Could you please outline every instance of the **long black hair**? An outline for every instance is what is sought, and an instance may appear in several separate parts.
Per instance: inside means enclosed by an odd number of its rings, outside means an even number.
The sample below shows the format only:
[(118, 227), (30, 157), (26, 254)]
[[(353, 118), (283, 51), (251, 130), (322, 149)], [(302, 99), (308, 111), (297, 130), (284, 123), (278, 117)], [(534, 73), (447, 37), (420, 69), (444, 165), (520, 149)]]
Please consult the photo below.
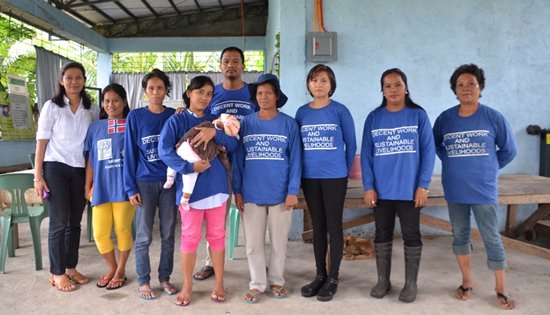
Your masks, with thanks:
[(188, 109), (190, 105), (190, 99), (187, 93), (197, 89), (201, 89), (203, 86), (208, 85), (212, 86), (214, 88), (215, 85), (210, 77), (202, 75), (200, 75), (193, 78), (185, 91), (182, 96), (185, 104)]
[[(56, 95), (50, 100), (60, 107), (65, 107), (64, 97), (66, 93), (65, 87), (58, 81), (58, 85)], [(62, 67), (60, 75), (61, 80), (65, 74), (65, 72), (69, 69), (75, 68), (80, 70), (85, 80), (86, 80), (86, 73), (84, 67), (81, 63), (72, 61), (66, 64)], [(86, 93), (84, 87), (80, 92), (80, 97), (81, 95), (83, 105), (86, 110), (90, 109), (92, 103), (90, 96)]]
[[(398, 68), (392, 68), (383, 72), (380, 79), (381, 89), (381, 91), (383, 91), (384, 83), (384, 79), (387, 75), (392, 74), (398, 74), (401, 78), (402, 80), (405, 84), (406, 89), (405, 100), (405, 106), (410, 106), (408, 107), (423, 109), (420, 105), (416, 104), (410, 97), (410, 93), (408, 89), (407, 77), (405, 73), (401, 70)], [(383, 107), (387, 106), (387, 101), (385, 97), (384, 95), (380, 106), (378, 107)]]
[[(115, 83), (113, 83), (108, 85), (102, 90), (101, 97), (101, 103), (103, 103), (104, 98), (107, 92), (113, 92), (119, 95), (126, 103), (126, 104), (123, 111), (123, 117), (126, 118), (130, 110), (127, 99), (127, 94), (124, 88), (124, 87), (119, 84)], [(102, 107), (101, 105), (100, 113), (99, 117), (101, 118), (99, 119), (107, 119), (108, 115), (105, 110), (103, 105)]]

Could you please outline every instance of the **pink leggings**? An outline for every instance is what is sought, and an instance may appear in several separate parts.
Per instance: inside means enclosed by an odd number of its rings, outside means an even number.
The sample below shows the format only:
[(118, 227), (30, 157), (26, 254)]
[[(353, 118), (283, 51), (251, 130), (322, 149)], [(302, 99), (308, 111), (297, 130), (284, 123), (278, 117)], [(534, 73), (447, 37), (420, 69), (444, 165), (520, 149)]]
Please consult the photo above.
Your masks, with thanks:
[(221, 206), (214, 208), (197, 210), (191, 207), (189, 211), (182, 210), (180, 205), (180, 211), (182, 224), (181, 229), (181, 236), (180, 251), (186, 253), (191, 253), (196, 251), (202, 236), (202, 227), (203, 217), (206, 221), (206, 238), (211, 250), (216, 251), (222, 251), (225, 247), (225, 223), (226, 201)]

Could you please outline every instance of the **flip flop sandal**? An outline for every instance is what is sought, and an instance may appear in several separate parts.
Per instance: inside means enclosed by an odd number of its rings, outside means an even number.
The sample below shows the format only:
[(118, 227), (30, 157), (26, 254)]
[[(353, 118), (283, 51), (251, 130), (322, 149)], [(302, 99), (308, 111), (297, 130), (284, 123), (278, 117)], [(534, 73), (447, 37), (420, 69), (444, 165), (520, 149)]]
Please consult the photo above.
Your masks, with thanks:
[[(151, 289), (142, 289), (138, 288), (137, 293), (138, 291), (138, 297), (144, 300), (152, 300), (155, 298)], [(141, 294), (148, 294), (148, 296), (145, 296)]]
[(281, 299), (286, 298), (288, 294), (288, 292), (284, 286), (276, 287), (278, 286), (271, 286), (270, 288), (274, 298)]
[(225, 292), (222, 294), (214, 290), (211, 294), (211, 301), (218, 303), (222, 303), (226, 301), (226, 297)]
[(121, 288), (125, 283), (127, 281), (127, 277), (122, 278), (124, 279), (114, 279), (116, 278), (111, 279), (106, 287), (107, 290), (113, 290)]
[(204, 266), (201, 270), (193, 275), (193, 279), (201, 281), (209, 278), (214, 275), (214, 268), (211, 266)]
[(259, 295), (263, 293), (258, 290), (254, 289), (252, 290), (248, 290), (245, 294), (243, 298), (244, 301), (249, 304), (255, 304), (259, 302), (258, 294)]
[(189, 305), (191, 301), (191, 296), (184, 296), (182, 300), (179, 295), (178, 295), (175, 300), (174, 304), (181, 307), (185, 307)]
[(66, 292), (71, 292), (76, 290), (77, 289), (74, 285), (68, 278), (69, 277), (64, 277), (60, 282), (56, 282), (53, 275), (52, 274), (49, 280), (49, 281), (51, 285), (56, 287), (59, 291)]
[(504, 309), (510, 310), (515, 308), (516, 303), (515, 301), (510, 294), (497, 293), (497, 299), (501, 307)]
[(462, 285), (461, 285), (456, 289), (455, 293), (455, 297), (460, 300), (462, 301), (466, 301), (467, 300), (471, 297), (473, 290), (473, 288), (471, 287), (465, 287)]
[(82, 284), (86, 284), (90, 281), (89, 280), (88, 278), (77, 271), (73, 276), (67, 274), (67, 277), (72, 281), (77, 284), (84, 285)]
[(113, 278), (114, 277), (109, 277), (108, 275), (104, 275), (96, 284), (97, 287), (100, 288), (105, 288)]
[(171, 296), (177, 293), (177, 288), (173, 285), (170, 283), (167, 285), (162, 285), (160, 286), (161, 290), (163, 290), (162, 294), (165, 295)]

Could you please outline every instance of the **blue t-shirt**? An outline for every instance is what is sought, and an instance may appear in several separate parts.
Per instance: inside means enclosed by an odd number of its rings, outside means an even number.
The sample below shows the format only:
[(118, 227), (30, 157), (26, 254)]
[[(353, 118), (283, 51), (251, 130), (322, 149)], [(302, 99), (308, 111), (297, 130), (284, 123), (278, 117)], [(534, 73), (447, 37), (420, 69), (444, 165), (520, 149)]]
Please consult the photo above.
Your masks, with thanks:
[(327, 106), (319, 109), (311, 108), (309, 103), (304, 105), (299, 108), (296, 114), (296, 121), (300, 128), (303, 150), (302, 161), (302, 177), (312, 179), (337, 178), (342, 178), (347, 176), (351, 168), (356, 151), (356, 145), (355, 128), (352, 116), (347, 108), (342, 104), (332, 100)]
[(250, 99), (250, 94), (248, 88), (248, 84), (245, 83), (241, 89), (237, 90), (228, 90), (224, 89), (221, 83), (214, 87), (214, 93), (210, 103), (205, 111), (215, 116), (218, 116), (224, 113), (230, 114), (234, 116), (240, 121), (246, 116), (258, 111), (259, 109)]
[(480, 103), (478, 110), (472, 115), (468, 117), (462, 117), (458, 115), (459, 104), (445, 111), (437, 118), (433, 129), (437, 155), (442, 160), (442, 181), (446, 200), (451, 203), (472, 204), (495, 204), (498, 200), (498, 170), (513, 160), (517, 151), (513, 133), (506, 119), (497, 111)]
[(130, 196), (139, 192), (136, 183), (138, 181), (148, 182), (165, 181), (167, 167), (161, 160), (158, 153), (158, 144), (160, 133), (165, 122), (175, 113), (175, 109), (166, 107), (162, 113), (152, 113), (146, 107), (133, 110), (128, 114), (127, 119), (125, 142), (124, 146), (125, 150), (124, 161), (124, 185), (126, 193)]
[(124, 137), (126, 126), (126, 119), (105, 119), (95, 121), (88, 130), (84, 145), (84, 152), (90, 160), (93, 171), (93, 183), (92, 206), (105, 203), (127, 201), (128, 198), (123, 188), (123, 166), (124, 144)]
[[(184, 174), (188, 174), (193, 173), (193, 164), (183, 159), (177, 155), (177, 150), (175, 145), (183, 136), (188, 130), (205, 121), (212, 121), (215, 117), (207, 113), (202, 117), (196, 117), (189, 111), (187, 110), (179, 114), (172, 116), (166, 123), (160, 135), (159, 146), (159, 154), (164, 163), (179, 173)], [(190, 203), (196, 202), (219, 193), (229, 194), (227, 173), (218, 157), (216, 157), (210, 161), (211, 166), (203, 172), (198, 174), (194, 189), (190, 199)], [(235, 137), (230, 137), (220, 130), (216, 130), (216, 135), (212, 141), (224, 146), (228, 152), (233, 152), (237, 146), (237, 141)], [(176, 203), (179, 203), (182, 192), (182, 183), (178, 175)]]
[(235, 194), (242, 194), (244, 202), (260, 204), (283, 204), (287, 195), (297, 195), (300, 187), (301, 167), (301, 150), (299, 129), (295, 120), (286, 114), (279, 112), (274, 118), (267, 120), (260, 119), (257, 114), (246, 116), (241, 123), (239, 144), (234, 156), (232, 186)]
[(395, 112), (388, 111), (386, 107), (380, 107), (371, 112), (365, 121), (361, 154), (361, 162), (363, 185), (365, 191), (372, 189), (376, 190), (378, 199), (393, 200), (403, 200), (408, 201), (413, 200), (417, 187), (428, 189), (431, 182), (431, 178), (435, 161), (435, 150), (433, 136), (429, 119), (423, 109), (406, 106), (402, 110)]

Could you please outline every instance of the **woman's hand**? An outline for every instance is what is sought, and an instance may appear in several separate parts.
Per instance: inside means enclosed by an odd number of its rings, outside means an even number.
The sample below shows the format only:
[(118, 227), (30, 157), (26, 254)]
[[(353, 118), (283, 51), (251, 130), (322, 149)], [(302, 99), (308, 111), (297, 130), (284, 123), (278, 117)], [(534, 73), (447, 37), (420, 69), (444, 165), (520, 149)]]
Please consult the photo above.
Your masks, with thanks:
[(203, 172), (211, 166), (209, 161), (205, 160), (200, 160), (193, 163), (193, 171), (196, 172), (201, 173)]
[(175, 111), (175, 115), (182, 113), (186, 108), (185, 106), (179, 106), (181, 107), (177, 107)]
[(242, 194), (235, 194), (234, 196), (235, 202), (235, 204), (242, 215), (243, 211), (244, 213), (244, 202), (242, 196)]
[(41, 177), (34, 180), (34, 190), (37, 197), (42, 198), (42, 191), (45, 190), (46, 190), (49, 194), (50, 190), (48, 186), (43, 177)]
[(129, 199), (130, 203), (134, 206), (140, 206), (142, 205), (140, 193), (138, 193), (129, 197)]
[(415, 193), (415, 197), (414, 199), (416, 208), (420, 208), (424, 206), (427, 203), (429, 190), (426, 189), (421, 187), (418, 187)]
[(298, 199), (296, 195), (287, 195), (287, 196), (285, 200), (285, 210), (291, 210), (296, 206), (298, 205)]
[(364, 202), (367, 208), (373, 208), (377, 206), (377, 194), (375, 190), (373, 189), (371, 189), (364, 192)]
[(194, 147), (197, 147), (203, 144), (205, 149), (210, 141), (214, 138), (216, 134), (216, 130), (214, 128), (210, 127), (195, 127), (195, 129), (201, 131), (191, 140), (190, 144)]

